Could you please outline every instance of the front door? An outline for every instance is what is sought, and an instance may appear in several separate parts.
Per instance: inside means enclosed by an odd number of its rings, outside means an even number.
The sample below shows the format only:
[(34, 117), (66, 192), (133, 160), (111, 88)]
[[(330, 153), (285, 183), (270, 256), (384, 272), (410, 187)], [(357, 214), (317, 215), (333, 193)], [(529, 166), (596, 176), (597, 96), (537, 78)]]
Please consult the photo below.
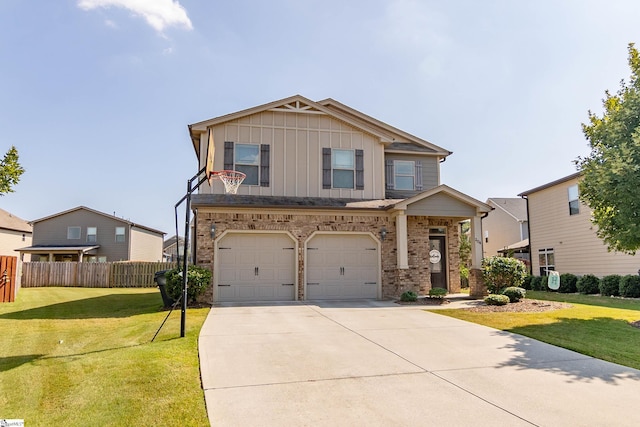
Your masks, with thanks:
[(446, 255), (445, 236), (431, 236), (429, 239), (429, 252), (428, 256), (431, 274), (431, 280), (432, 288), (440, 287), (441, 288), (448, 289), (446, 271)]

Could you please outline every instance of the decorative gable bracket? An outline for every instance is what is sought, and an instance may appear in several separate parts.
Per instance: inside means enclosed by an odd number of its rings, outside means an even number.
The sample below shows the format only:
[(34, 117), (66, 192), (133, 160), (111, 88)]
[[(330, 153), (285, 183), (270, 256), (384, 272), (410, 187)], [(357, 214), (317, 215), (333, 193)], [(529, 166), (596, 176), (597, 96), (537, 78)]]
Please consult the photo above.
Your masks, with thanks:
[(326, 115), (326, 113), (310, 105), (304, 103), (297, 99), (296, 101), (277, 107), (269, 109), (269, 111), (278, 112), (291, 112), (296, 113), (311, 114)]

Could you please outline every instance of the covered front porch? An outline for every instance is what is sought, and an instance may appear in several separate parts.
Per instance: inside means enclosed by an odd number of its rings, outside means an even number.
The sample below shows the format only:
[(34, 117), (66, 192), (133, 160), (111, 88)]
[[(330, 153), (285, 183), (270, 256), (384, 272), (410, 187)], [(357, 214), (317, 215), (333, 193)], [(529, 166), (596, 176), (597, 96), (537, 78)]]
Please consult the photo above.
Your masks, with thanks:
[(96, 255), (100, 246), (96, 245), (59, 246), (34, 245), (33, 246), (17, 249), (20, 254), (20, 260), (24, 261), (25, 254), (31, 254), (31, 262), (76, 262), (97, 261)]

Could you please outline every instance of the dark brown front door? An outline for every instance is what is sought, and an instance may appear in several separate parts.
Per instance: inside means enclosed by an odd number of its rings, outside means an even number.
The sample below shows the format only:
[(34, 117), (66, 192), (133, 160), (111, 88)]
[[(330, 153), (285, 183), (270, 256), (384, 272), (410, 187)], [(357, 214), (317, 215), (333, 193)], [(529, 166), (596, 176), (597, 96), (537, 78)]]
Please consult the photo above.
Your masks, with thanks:
[(429, 249), (428, 260), (430, 267), (432, 288), (438, 287), (441, 288), (448, 289), (446, 273), (446, 255), (445, 236), (431, 236), (429, 239)]

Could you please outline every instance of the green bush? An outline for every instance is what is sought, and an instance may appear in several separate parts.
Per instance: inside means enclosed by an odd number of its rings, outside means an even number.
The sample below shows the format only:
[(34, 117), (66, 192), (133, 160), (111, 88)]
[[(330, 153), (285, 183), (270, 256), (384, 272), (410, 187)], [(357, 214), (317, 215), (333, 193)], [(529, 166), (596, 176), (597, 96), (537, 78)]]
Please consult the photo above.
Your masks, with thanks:
[(547, 291), (551, 290), (548, 288), (548, 276), (541, 276), (540, 286), (540, 290), (543, 291)]
[(557, 292), (564, 293), (575, 293), (578, 291), (577, 286), (578, 278), (576, 275), (569, 273), (565, 273), (560, 275), (560, 286)]
[(400, 300), (404, 302), (413, 302), (417, 301), (418, 297), (418, 296), (414, 291), (408, 290), (410, 291), (406, 291), (401, 295)]
[(599, 293), (600, 289), (599, 287), (600, 283), (600, 279), (592, 274), (587, 274), (581, 277), (580, 277), (577, 283), (576, 287), (578, 292), (582, 294), (595, 294)]
[(429, 290), (429, 297), (434, 298), (444, 298), (447, 294), (447, 290), (443, 288), (436, 287)]
[(622, 276), (613, 274), (615, 275), (610, 275), (606, 276), (601, 279), (599, 289), (602, 296), (620, 296), (620, 283)]
[(628, 275), (623, 277), (620, 281), (619, 290), (619, 294), (623, 297), (636, 298), (640, 297), (640, 276), (636, 275)]
[(498, 294), (505, 288), (511, 286), (520, 286), (527, 275), (526, 267), (524, 263), (517, 259), (498, 256), (493, 256), (482, 260), (482, 269), (484, 282), (490, 292)]
[(504, 295), (508, 297), (511, 303), (517, 302), (521, 299), (524, 299), (526, 295), (526, 291), (524, 288), (520, 287), (506, 287), (502, 293), (502, 295)]
[[(212, 274), (210, 270), (193, 265), (188, 265), (187, 282), (187, 302), (192, 303), (196, 303), (197, 297), (204, 293), (204, 292), (211, 283)], [(182, 283), (181, 269), (173, 269), (165, 272), (166, 284), (166, 288), (168, 295), (176, 301), (181, 297), (183, 284)]]
[(527, 275), (524, 280), (521, 286), (523, 289), (528, 290), (533, 290), (532, 283), (531, 283), (534, 277), (534, 276), (531, 275)]
[(536, 291), (540, 291), (544, 290), (542, 286), (542, 277), (540, 276), (532, 276), (530, 282), (531, 291), (532, 290)]
[(500, 306), (508, 304), (510, 300), (508, 296), (504, 295), (495, 294), (491, 294), (484, 298), (485, 303), (488, 305), (495, 305)]

